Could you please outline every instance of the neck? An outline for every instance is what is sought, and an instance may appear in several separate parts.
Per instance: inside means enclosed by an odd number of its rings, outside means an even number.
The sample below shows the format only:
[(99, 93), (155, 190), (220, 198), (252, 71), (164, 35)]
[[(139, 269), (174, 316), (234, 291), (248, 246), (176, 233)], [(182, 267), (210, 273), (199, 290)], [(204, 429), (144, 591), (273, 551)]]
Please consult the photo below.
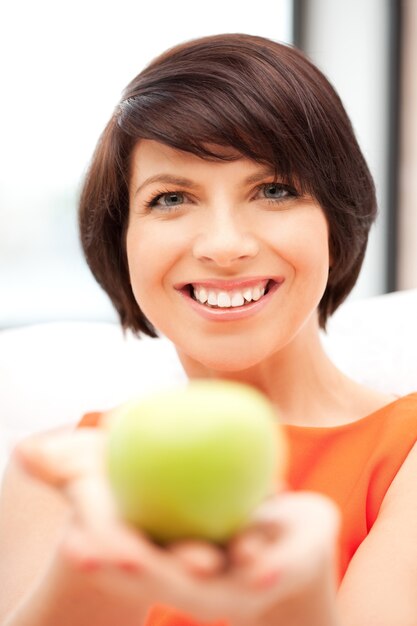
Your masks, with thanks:
[(312, 425), (325, 426), (350, 420), (345, 413), (349, 405), (353, 382), (341, 373), (326, 355), (321, 343), (317, 321), (312, 319), (288, 345), (247, 369), (232, 372), (212, 369), (180, 352), (178, 354), (187, 375), (191, 378), (221, 378), (237, 381), (251, 385), (263, 392), (275, 406), (284, 423), (299, 425)]

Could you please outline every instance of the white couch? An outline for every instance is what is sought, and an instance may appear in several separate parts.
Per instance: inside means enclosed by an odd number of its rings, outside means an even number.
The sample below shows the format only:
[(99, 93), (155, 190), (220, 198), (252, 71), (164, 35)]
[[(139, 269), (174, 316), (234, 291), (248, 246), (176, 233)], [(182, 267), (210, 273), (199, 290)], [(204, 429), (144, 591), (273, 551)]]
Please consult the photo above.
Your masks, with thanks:
[[(124, 337), (118, 325), (110, 323), (86, 322), (56, 322), (0, 331), (0, 474), (13, 442), (30, 433), (69, 423), (75, 423), (84, 412), (109, 408), (132, 396), (160, 386), (186, 380), (173, 347), (166, 339), (135, 338), (128, 334)], [(357, 380), (378, 389), (402, 395), (417, 389), (417, 289), (413, 289), (345, 303), (329, 322), (327, 334), (323, 334), (324, 346), (340, 368)]]

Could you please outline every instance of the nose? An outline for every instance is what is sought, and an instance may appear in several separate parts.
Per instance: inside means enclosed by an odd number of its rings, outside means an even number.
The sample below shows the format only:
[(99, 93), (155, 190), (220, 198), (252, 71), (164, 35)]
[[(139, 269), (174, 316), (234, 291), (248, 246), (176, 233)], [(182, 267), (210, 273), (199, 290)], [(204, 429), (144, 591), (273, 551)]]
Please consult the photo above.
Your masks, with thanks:
[(237, 262), (247, 260), (255, 257), (259, 251), (259, 242), (252, 228), (247, 224), (243, 224), (239, 217), (231, 211), (223, 211), (219, 210), (209, 215), (204, 226), (199, 235), (195, 238), (193, 253), (195, 257), (201, 261), (209, 263), (210, 262), (222, 267), (229, 267), (233, 265)]

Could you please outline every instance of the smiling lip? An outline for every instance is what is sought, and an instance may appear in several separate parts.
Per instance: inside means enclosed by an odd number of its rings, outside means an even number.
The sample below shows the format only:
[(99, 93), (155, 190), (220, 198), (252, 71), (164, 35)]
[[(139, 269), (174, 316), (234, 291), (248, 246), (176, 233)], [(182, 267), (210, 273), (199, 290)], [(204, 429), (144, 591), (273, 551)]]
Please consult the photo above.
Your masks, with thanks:
[[(213, 280), (199, 281), (184, 283), (175, 287), (194, 311), (204, 318), (211, 321), (237, 321), (255, 315), (265, 307), (284, 281), (283, 277), (251, 277), (251, 278), (239, 280)], [(263, 281), (271, 282), (267, 293), (258, 300), (238, 307), (222, 308), (211, 308), (195, 300), (190, 294), (190, 285), (196, 285), (208, 288), (229, 290), (240, 289), (258, 284)]]
[(233, 280), (213, 279), (190, 281), (186, 283), (180, 283), (173, 286), (177, 291), (182, 291), (191, 285), (196, 285), (208, 288), (228, 290), (227, 291), (244, 289), (246, 287), (250, 287), (258, 284), (262, 282), (272, 281), (281, 284), (284, 279), (279, 276), (275, 277), (271, 276), (256, 276)]

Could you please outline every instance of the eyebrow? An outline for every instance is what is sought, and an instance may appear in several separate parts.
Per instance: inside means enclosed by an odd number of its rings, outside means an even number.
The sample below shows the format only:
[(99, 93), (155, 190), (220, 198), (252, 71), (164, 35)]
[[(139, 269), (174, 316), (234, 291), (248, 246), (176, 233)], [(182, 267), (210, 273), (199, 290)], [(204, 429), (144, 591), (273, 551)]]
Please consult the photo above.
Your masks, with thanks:
[[(161, 173), (147, 178), (136, 190), (134, 195), (137, 196), (145, 187), (157, 182), (187, 187), (193, 190), (201, 186), (192, 180), (185, 177), (180, 177), (174, 176), (168, 173)], [(242, 183), (246, 185), (255, 183), (264, 178), (265, 176), (276, 175), (276, 172), (272, 166), (266, 166), (247, 177)]]

